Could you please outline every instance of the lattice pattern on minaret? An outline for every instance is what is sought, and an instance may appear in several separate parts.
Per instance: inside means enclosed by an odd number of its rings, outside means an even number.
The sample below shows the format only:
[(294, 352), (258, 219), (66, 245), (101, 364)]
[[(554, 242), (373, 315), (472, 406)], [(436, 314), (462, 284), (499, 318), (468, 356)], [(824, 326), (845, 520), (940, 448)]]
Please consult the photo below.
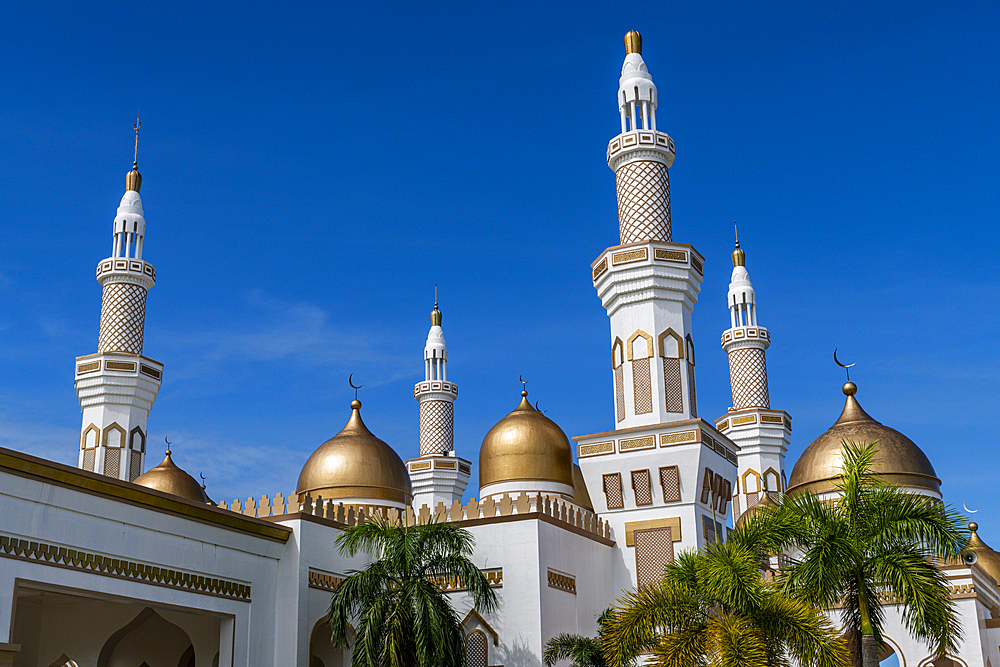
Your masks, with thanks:
[(680, 359), (674, 358), (662, 357), (663, 366), (665, 401), (665, 408), (667, 412), (678, 413), (683, 412), (683, 395), (681, 381)]
[(106, 283), (103, 290), (98, 353), (113, 352), (126, 352), (136, 354), (142, 354), (143, 344), (145, 307), (147, 290), (142, 286), (128, 283)]
[(615, 391), (616, 413), (616, 418), (618, 422), (624, 421), (625, 415), (625, 405), (623, 381), (623, 372), (624, 364), (617, 366), (614, 372), (615, 376)]
[(694, 364), (688, 363), (688, 387), (690, 399), (691, 414), (692, 418), (697, 418), (698, 414), (697, 405), (695, 381), (695, 368)]
[(444, 455), (453, 450), (453, 403), (448, 401), (429, 400), (420, 402), (420, 455)]
[(754, 348), (743, 348), (730, 351), (729, 362), (733, 402), (733, 407), (737, 409), (752, 407), (769, 408), (769, 398), (765, 354), (764, 349)]
[(652, 409), (651, 381), (650, 372), (650, 359), (645, 358), (641, 359), (637, 359), (631, 362), (633, 378), (633, 390), (634, 410), (636, 415), (651, 413)]
[(668, 168), (663, 163), (645, 160), (640, 160), (627, 163), (616, 170), (616, 179), (620, 232), (620, 240), (622, 245), (650, 240), (671, 242), (670, 198)]

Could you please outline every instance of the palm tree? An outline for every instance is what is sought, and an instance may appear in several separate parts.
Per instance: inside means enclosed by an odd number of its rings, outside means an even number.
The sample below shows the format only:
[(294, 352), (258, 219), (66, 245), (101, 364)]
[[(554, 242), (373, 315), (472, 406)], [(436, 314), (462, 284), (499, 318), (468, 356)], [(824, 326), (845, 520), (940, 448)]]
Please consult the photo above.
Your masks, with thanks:
[(602, 639), (607, 623), (613, 615), (613, 611), (609, 608), (598, 617), (598, 635), (595, 639), (567, 633), (562, 633), (552, 638), (547, 642), (543, 655), (543, 662), (546, 667), (552, 667), (558, 660), (570, 658), (574, 667), (605, 667), (606, 664), (603, 653)]
[(901, 605), (902, 620), (911, 633), (940, 655), (954, 650), (962, 634), (944, 574), (935, 564), (935, 559), (954, 558), (964, 547), (969, 537), (958, 515), (938, 500), (886, 484), (873, 470), (876, 460), (876, 442), (866, 445), (843, 441), (844, 460), (836, 499), (823, 499), (811, 493), (787, 495), (774, 506), (761, 508), (748, 517), (740, 533), (741, 539), (775, 553), (792, 553), (791, 562), (778, 573), (784, 590), (829, 610), (839, 606), (854, 666), (876, 667), (882, 647), (883, 601)]
[(676, 563), (669, 565), (661, 583), (642, 587), (625, 595), (607, 623), (603, 638), (604, 654), (610, 667), (624, 667), (641, 653), (652, 653), (652, 665), (663, 667), (758, 667), (763, 665), (784, 667), (794, 662), (803, 667), (844, 667), (846, 654), (843, 642), (825, 614), (815, 606), (783, 594), (774, 583), (765, 581), (760, 572), (760, 552), (737, 541), (710, 543), (704, 551), (681, 553)]
[(376, 559), (362, 570), (353, 572), (336, 588), (331, 601), (329, 622), (334, 646), (347, 646), (349, 621), (356, 618), (352, 665), (364, 667), (461, 667), (465, 664), (464, 637), (459, 618), (438, 583), (456, 578), (472, 597), (475, 607), (484, 613), (496, 610), (497, 598), (487, 579), (470, 559), (475, 541), (468, 531), (453, 523), (436, 523), (410, 527), (377, 517), (374, 521), (346, 528), (336, 541), (340, 553), (352, 557), (361, 551)]

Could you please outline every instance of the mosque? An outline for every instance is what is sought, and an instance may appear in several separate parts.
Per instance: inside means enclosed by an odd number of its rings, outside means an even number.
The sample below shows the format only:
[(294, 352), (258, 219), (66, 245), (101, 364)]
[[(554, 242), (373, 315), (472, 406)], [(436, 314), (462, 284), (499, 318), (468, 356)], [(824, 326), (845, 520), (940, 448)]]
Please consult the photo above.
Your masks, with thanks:
[[(405, 461), (364, 422), (359, 400), (344, 408), (345, 427), (305, 459), (293, 492), (229, 503), (211, 501), (204, 488), (174, 462), (169, 451), (161, 462), (147, 442), (147, 420), (164, 377), (164, 364), (143, 355), (145, 303), (157, 273), (144, 256), (145, 224), (137, 163), (129, 173), (113, 225), (113, 254), (97, 264), (96, 277), (103, 290), (97, 353), (76, 358), (74, 378), (83, 417), (77, 468), (0, 448), (0, 667), (347, 666), (351, 649), (331, 647), (326, 620), (331, 594), (348, 571), (365, 566), (365, 557), (340, 557), (334, 543), (343, 528), (377, 515), (410, 522), (452, 521), (470, 530), (476, 540), (474, 559), (501, 600), (496, 613), (478, 613), (457, 581), (440, 581), (464, 623), (469, 667), (539, 667), (545, 641), (561, 632), (596, 635), (596, 617), (624, 591), (657, 579), (674, 555), (720, 537), (728, 523), (775, 494), (804, 490), (829, 493), (837, 476), (842, 438), (880, 442), (880, 472), (895, 484), (940, 499), (940, 482), (928, 457), (909, 438), (867, 415), (848, 383), (839, 418), (831, 396), (831, 428), (814, 439), (786, 476), (785, 457), (793, 429), (790, 415), (771, 406), (765, 357), (772, 335), (759, 320), (757, 297), (738, 241), (727, 299), (732, 325), (720, 334), (729, 362), (733, 406), (698, 406), (691, 321), (703, 279), (703, 254), (672, 239), (669, 174), (676, 153), (672, 138), (656, 127), (657, 89), (642, 57), (641, 36), (630, 31), (617, 96), (621, 130), (609, 143), (606, 157), (618, 187), (619, 243), (600, 252), (590, 266), (591, 281), (608, 314), (615, 430), (572, 437), (530, 404), (526, 392), (510, 399), (513, 410), (486, 433), (478, 454), (478, 493), (468, 489), (473, 452), (454, 451), (453, 408), (459, 389), (449, 372), (442, 313), (435, 304), (423, 356), (425, 378), (413, 388), (419, 407), (420, 457)], [(902, 667), (1000, 665), (1000, 556), (974, 535), (963, 562), (944, 567), (965, 635), (957, 656), (935, 656), (909, 636), (895, 606), (886, 605), (887, 638)]]

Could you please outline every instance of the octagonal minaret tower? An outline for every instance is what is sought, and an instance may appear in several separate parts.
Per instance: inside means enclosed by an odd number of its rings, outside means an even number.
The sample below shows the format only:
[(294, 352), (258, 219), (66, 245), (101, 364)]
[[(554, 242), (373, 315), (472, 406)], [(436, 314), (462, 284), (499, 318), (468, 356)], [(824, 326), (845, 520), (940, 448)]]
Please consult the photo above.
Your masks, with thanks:
[(425, 379), (414, 386), (414, 398), (420, 403), (419, 430), (420, 457), (406, 462), (410, 473), (414, 505), (418, 509), (424, 504), (433, 509), (440, 503), (450, 506), (456, 499), (461, 500), (471, 472), (470, 462), (456, 456), (454, 449), (453, 404), (458, 394), (458, 386), (447, 378), (448, 353), (442, 327), (443, 316), (436, 299), (431, 315), (431, 324), (424, 350)]
[(610, 318), (617, 430), (697, 417), (694, 344), (691, 335), (691, 316), (702, 282), (703, 258), (689, 245), (672, 243), (669, 173), (675, 154), (673, 139), (656, 129), (657, 91), (643, 59), (641, 37), (634, 30), (625, 37), (626, 55), (619, 84), (618, 99), (622, 132), (609, 143), (606, 162), (615, 173), (621, 245), (607, 249), (592, 265), (592, 279)]
[(614, 397), (614, 429), (575, 437), (579, 463), (594, 509), (609, 525), (622, 558), (616, 557), (612, 577), (619, 591), (662, 580), (664, 566), (673, 561), (674, 554), (722, 538), (737, 471), (737, 448), (711, 424), (699, 418), (695, 386), (695, 358), (691, 319), (703, 279), (703, 259), (692, 246), (673, 242), (670, 208), (669, 170), (674, 162), (674, 141), (657, 126), (658, 93), (643, 59), (641, 37), (634, 30), (625, 36), (626, 53), (617, 94), (622, 131), (607, 146), (607, 164), (615, 172), (620, 244), (603, 251), (591, 265), (591, 278), (610, 320), (610, 347)]
[(715, 425), (740, 447), (737, 484), (733, 494), (734, 518), (759, 503), (765, 494), (783, 493), (787, 485), (783, 462), (790, 440), (791, 420), (787, 413), (771, 409), (770, 405), (765, 352), (771, 343), (769, 331), (758, 324), (756, 295), (745, 264), (746, 258), (737, 238), (732, 258), (733, 270), (727, 298), (731, 316), (731, 327), (723, 333), (721, 343), (728, 356), (733, 404), (726, 416)]
[(143, 346), (146, 294), (155, 285), (155, 268), (143, 259), (145, 223), (140, 193), (142, 178), (137, 168), (137, 145), (140, 124), (136, 123), (136, 156), (132, 170), (126, 175), (126, 191), (120, 203), (113, 225), (113, 255), (99, 262), (95, 273), (103, 291), (97, 354), (76, 358), (75, 385), (83, 416), (78, 466), (82, 469), (129, 481), (135, 480), (142, 472), (146, 446), (147, 418), (161, 385), (163, 364), (143, 356)]

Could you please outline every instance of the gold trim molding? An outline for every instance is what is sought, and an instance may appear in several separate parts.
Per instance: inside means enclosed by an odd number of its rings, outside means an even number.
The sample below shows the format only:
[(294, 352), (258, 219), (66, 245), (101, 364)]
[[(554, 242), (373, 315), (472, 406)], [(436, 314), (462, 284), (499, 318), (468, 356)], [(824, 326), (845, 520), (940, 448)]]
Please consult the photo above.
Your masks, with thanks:
[(668, 518), (629, 522), (625, 522), (625, 542), (626, 546), (635, 546), (634, 536), (635, 530), (641, 530), (653, 528), (671, 528), (671, 533), (672, 541), (681, 541), (681, 521), (679, 517), (666, 517)]
[(198, 503), (96, 473), (83, 470), (0, 447), (0, 471), (37, 480), (43, 483), (51, 483), (85, 493), (113, 499), (157, 511), (280, 542), (287, 542), (292, 533), (290, 529), (261, 520), (240, 516), (204, 503)]
[(251, 590), (250, 585), (120, 559), (114, 559), (96, 554), (38, 542), (32, 542), (5, 535), (0, 535), (0, 557), (37, 562), (46, 565), (68, 568), (116, 578), (133, 580), (160, 586), (243, 601), (250, 602)]

